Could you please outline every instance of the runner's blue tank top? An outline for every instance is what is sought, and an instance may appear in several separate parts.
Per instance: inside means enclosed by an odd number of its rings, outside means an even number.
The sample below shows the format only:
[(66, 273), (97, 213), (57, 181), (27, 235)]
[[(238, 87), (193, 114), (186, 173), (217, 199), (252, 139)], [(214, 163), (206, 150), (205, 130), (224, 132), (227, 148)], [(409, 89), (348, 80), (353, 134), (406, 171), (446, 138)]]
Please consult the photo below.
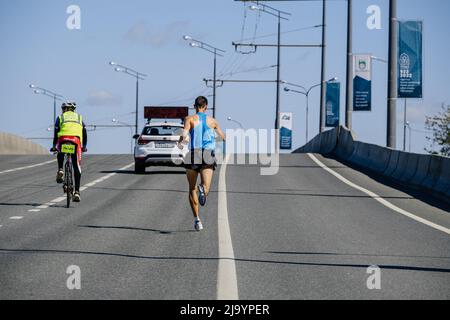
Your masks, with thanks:
[(207, 126), (207, 114), (200, 112), (196, 114), (199, 116), (199, 123), (190, 131), (191, 143), (191, 150), (196, 149), (200, 149), (215, 150), (216, 147), (215, 142), (215, 134), (214, 130)]

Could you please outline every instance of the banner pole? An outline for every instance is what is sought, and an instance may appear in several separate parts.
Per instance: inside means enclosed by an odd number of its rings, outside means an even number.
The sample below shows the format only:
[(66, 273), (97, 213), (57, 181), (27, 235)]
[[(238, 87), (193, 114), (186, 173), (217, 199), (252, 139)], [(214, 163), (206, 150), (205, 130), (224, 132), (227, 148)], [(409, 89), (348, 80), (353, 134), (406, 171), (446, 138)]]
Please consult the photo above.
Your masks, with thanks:
[(404, 136), (403, 147), (403, 151), (406, 152), (406, 139), (407, 121), (407, 98), (405, 98), (404, 101)]

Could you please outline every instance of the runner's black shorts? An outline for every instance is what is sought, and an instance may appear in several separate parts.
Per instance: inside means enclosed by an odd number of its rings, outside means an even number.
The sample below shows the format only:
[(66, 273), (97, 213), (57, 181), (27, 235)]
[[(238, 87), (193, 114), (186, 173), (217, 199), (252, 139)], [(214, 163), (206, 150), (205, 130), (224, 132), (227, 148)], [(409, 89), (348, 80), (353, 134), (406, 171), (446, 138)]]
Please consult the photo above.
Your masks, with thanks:
[(215, 154), (215, 150), (203, 149), (196, 149), (190, 150), (185, 159), (184, 168), (192, 170), (199, 172), (204, 169), (211, 169), (215, 171), (217, 167), (217, 163)]

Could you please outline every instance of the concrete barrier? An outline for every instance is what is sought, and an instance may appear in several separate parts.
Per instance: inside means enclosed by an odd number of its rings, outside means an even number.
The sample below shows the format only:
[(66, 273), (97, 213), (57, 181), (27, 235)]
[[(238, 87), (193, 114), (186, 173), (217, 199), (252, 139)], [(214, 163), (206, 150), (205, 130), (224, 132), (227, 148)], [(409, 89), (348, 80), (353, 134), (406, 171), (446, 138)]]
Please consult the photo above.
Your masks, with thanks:
[(409, 154), (404, 152), (399, 152), (399, 155), (398, 162), (396, 170), (392, 173), (391, 177), (396, 180), (401, 181), (401, 177), (402, 177), (405, 171), (407, 165)]
[(449, 191), (450, 185), (450, 158), (442, 158), (441, 166), (441, 170), (436, 184), (433, 189), (441, 193), (446, 193), (448, 189)]
[(392, 175), (395, 171), (397, 168), (398, 163), (399, 159), (400, 152), (395, 150), (389, 150), (390, 155), (390, 159), (387, 167), (383, 174), (385, 176), (392, 176)]
[(427, 155), (418, 155), (419, 159), (418, 160), (417, 169), (412, 179), (411, 180), (411, 184), (414, 186), (422, 186), (422, 184), (427, 177), (431, 159), (431, 157)]
[(328, 154), (332, 153), (335, 148), (336, 148), (338, 139), (339, 128), (335, 128), (324, 133), (322, 136), (321, 144), (320, 149), (320, 153), (324, 154)]
[(418, 170), (419, 170), (418, 165), (420, 157), (420, 155), (418, 154), (414, 154), (410, 153), (408, 154), (407, 155), (407, 161), (402, 175), (399, 180), (404, 181), (402, 182), (410, 183)]
[(21, 137), (8, 133), (0, 132), (0, 154), (5, 155), (48, 155), (49, 151), (37, 144), (31, 141)]
[(353, 154), (354, 150), (354, 141), (356, 140), (352, 133), (348, 130), (345, 130), (341, 129), (339, 133), (337, 149), (336, 147), (336, 153), (340, 158), (344, 159), (348, 159)]
[(428, 155), (422, 155), (403, 152), (371, 144), (364, 143), (356, 140), (352, 132), (344, 127), (340, 127), (323, 133), (317, 136), (306, 146), (296, 151), (296, 153), (303, 153), (307, 152), (327, 154), (331, 154), (338, 158), (355, 165), (369, 170), (384, 177), (409, 187), (419, 190), (427, 192), (449, 203), (450, 203), (450, 158)]
[(427, 189), (432, 190), (437, 183), (441, 170), (442, 162), (442, 158), (437, 156), (431, 156), (431, 158), (428, 170), (427, 176), (423, 182), (422, 182), (421, 186)]
[(376, 145), (370, 145), (369, 150), (369, 165), (368, 163), (369, 169), (370, 169), (378, 173), (382, 173), (385, 171), (389, 164), (390, 158), (390, 150), (385, 150), (387, 149)]

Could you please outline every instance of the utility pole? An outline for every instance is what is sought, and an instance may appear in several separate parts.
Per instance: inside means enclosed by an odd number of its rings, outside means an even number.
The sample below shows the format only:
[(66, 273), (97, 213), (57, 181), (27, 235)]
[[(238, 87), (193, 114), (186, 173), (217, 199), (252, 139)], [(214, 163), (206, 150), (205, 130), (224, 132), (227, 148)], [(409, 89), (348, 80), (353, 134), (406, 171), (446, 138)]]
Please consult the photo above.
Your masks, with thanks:
[[(278, 11), (278, 28), (277, 49), (277, 87), (276, 108), (275, 129), (279, 131), (279, 123), (280, 101), (280, 85), (281, 63), (281, 13), (282, 12)], [(279, 142), (280, 141), (275, 141), (277, 146)], [(277, 139), (278, 140), (278, 136)]]
[(345, 124), (348, 129), (352, 131), (352, 123), (353, 101), (353, 17), (352, 0), (347, 0), (348, 4), (347, 22), (347, 71), (346, 80), (347, 84), (346, 95), (346, 111)]
[(217, 81), (216, 83), (217, 74), (216, 76), (217, 68), (217, 50), (215, 47), (214, 52), (214, 69), (213, 74), (214, 72), (213, 78), (214, 76), (213, 87), (213, 118), (216, 118), (216, 93), (217, 85), (216, 87)]
[(325, 81), (326, 73), (326, 20), (326, 0), (322, 0), (323, 4), (322, 25), (322, 41), (321, 74), (321, 91), (320, 114), (320, 125), (319, 123), (320, 133), (322, 133), (325, 129), (325, 121), (326, 109), (325, 111), (326, 105), (326, 85)]
[(389, 16), (389, 44), (388, 89), (387, 116), (387, 147), (394, 149), (396, 148), (396, 115), (397, 93), (397, 48), (398, 41), (397, 12), (397, 0), (390, 0)]

